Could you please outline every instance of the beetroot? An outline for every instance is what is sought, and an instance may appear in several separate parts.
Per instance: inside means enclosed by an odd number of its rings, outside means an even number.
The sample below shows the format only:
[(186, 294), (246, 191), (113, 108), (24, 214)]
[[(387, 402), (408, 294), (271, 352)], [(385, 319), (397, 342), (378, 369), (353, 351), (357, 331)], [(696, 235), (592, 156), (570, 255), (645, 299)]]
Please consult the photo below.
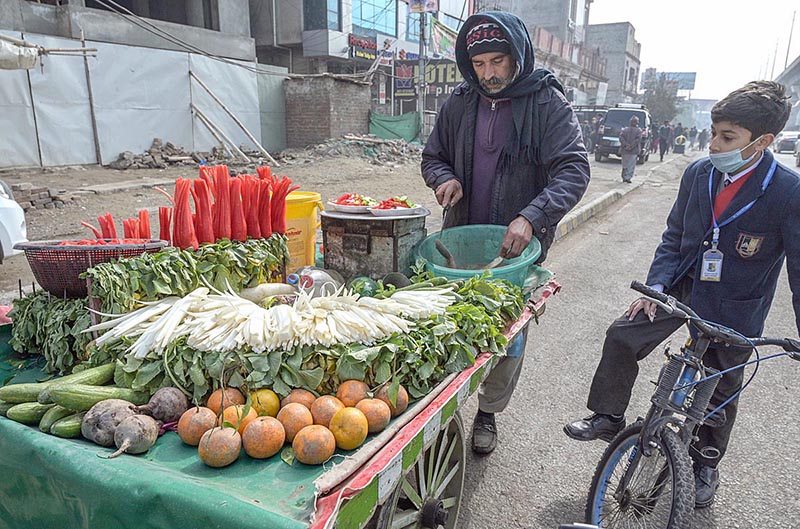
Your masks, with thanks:
[(172, 387), (165, 387), (156, 391), (147, 404), (143, 406), (136, 408), (136, 413), (148, 415), (161, 422), (168, 423), (178, 421), (183, 413), (189, 408), (189, 402), (186, 396), (179, 389)]
[(81, 423), (81, 433), (83, 437), (101, 446), (112, 446), (114, 443), (114, 438), (115, 430), (121, 422), (131, 416), (135, 415), (134, 405), (129, 402), (119, 399), (106, 399), (95, 404), (86, 414)]
[(114, 442), (118, 450), (107, 457), (112, 459), (123, 453), (136, 454), (140, 454), (148, 451), (155, 443), (158, 437), (159, 427), (154, 419), (145, 415), (133, 415), (122, 421), (117, 427), (114, 434)]

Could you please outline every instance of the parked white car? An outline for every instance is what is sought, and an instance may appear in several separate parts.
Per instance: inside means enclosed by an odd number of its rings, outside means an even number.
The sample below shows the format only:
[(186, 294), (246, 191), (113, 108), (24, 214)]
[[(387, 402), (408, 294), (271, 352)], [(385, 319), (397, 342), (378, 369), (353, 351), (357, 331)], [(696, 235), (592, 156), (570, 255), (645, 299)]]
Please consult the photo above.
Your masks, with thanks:
[(0, 264), (5, 258), (22, 253), (20, 250), (14, 250), (14, 245), (18, 243), (27, 241), (27, 231), (24, 211), (20, 205), (14, 200), (12, 192), (9, 186), (4, 182), (0, 180)]

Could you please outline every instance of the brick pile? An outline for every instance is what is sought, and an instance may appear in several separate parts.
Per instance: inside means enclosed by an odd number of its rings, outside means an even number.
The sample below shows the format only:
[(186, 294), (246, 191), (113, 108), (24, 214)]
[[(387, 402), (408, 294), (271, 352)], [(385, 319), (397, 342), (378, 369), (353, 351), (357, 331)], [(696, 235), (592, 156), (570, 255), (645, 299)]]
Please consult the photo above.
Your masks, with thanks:
[(53, 193), (48, 187), (38, 186), (28, 182), (11, 184), (11, 189), (15, 199), (25, 212), (32, 211), (39, 209), (46, 209), (63, 208), (65, 204), (74, 200), (74, 196), (66, 192), (60, 193)]
[[(146, 152), (138, 154), (128, 151), (121, 152), (118, 159), (108, 165), (109, 168), (118, 170), (139, 169), (163, 169), (169, 166), (195, 166), (203, 161), (210, 165), (217, 164), (229, 164), (234, 162), (222, 147), (214, 146), (210, 152), (202, 151), (191, 152), (170, 142), (163, 143), (162, 139), (155, 137), (150, 147)], [(258, 153), (242, 149), (248, 156), (259, 157)]]
[(380, 139), (372, 135), (363, 135), (347, 134), (342, 137), (327, 140), (321, 143), (301, 149), (286, 149), (276, 155), (276, 160), (283, 165), (289, 165), (307, 163), (323, 158), (334, 157), (362, 158), (375, 165), (394, 166), (407, 163), (419, 163), (421, 158), (422, 145), (407, 142), (401, 139)]

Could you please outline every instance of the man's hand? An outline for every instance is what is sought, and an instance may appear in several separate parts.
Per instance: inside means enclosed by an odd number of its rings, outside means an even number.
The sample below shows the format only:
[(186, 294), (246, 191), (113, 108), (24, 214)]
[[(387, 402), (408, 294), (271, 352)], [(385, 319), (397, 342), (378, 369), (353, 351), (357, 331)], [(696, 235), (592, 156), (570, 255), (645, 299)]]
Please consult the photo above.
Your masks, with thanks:
[(528, 246), (533, 236), (533, 229), (528, 220), (519, 215), (515, 220), (511, 222), (506, 231), (500, 250), (500, 256), (504, 258), (511, 258), (518, 257)]
[(462, 186), (458, 180), (454, 178), (445, 182), (435, 189), (435, 196), (438, 203), (443, 207), (447, 207), (455, 205), (463, 196)]
[(635, 317), (640, 311), (644, 311), (644, 314), (648, 317), (651, 322), (653, 322), (658, 305), (645, 298), (639, 298), (633, 302), (625, 313), (625, 315), (629, 317), (629, 321), (633, 321)]

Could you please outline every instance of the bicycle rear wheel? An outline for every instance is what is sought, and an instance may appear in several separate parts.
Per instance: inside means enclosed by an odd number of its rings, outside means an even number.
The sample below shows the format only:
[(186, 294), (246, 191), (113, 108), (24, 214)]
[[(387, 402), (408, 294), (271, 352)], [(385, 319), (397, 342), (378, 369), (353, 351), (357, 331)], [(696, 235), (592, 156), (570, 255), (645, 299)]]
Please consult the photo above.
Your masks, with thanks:
[[(662, 429), (650, 456), (635, 457), (639, 449), (637, 443), (642, 427), (641, 421), (627, 427), (614, 438), (604, 452), (593, 477), (586, 509), (586, 521), (605, 529), (653, 527), (660, 529), (683, 529), (688, 528), (694, 506), (694, 483), (691, 459), (678, 434), (668, 427)], [(637, 461), (637, 466), (626, 488), (618, 491), (620, 483), (632, 461)]]

